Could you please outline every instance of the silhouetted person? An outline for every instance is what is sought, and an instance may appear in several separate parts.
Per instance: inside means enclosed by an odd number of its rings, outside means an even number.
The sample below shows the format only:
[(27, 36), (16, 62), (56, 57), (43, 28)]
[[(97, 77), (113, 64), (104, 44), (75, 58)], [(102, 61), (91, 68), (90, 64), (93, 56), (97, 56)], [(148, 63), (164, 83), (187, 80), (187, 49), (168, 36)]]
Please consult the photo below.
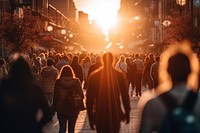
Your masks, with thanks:
[(72, 60), (72, 63), (70, 65), (74, 71), (76, 77), (80, 79), (79, 80), (81, 81), (82, 84), (83, 80), (83, 73), (81, 65), (79, 63), (79, 57), (78, 56), (74, 56)]
[[(87, 111), (89, 118), (90, 126), (93, 130), (96, 125), (96, 129), (98, 133), (118, 133), (120, 129), (120, 122), (124, 120), (125, 120), (127, 125), (129, 122), (130, 102), (128, 92), (128, 84), (125, 75), (121, 72), (117, 70), (113, 67), (113, 55), (110, 53), (105, 53), (102, 58), (103, 60), (103, 67), (91, 74), (88, 81), (88, 89), (86, 95), (86, 99)], [(121, 105), (123, 106), (125, 111), (123, 111)], [(120, 98), (122, 99), (122, 103), (120, 102)]]
[(47, 99), (49, 106), (51, 106), (53, 101), (53, 95), (55, 83), (58, 76), (59, 71), (58, 70), (58, 69), (54, 67), (54, 65), (55, 61), (51, 58), (49, 58), (48, 57), (46, 66), (42, 67), (40, 74), (41, 76), (41, 85)]
[[(188, 86), (188, 78), (191, 73), (191, 68), (194, 67), (194, 63), (191, 63), (191, 60), (188, 58), (193, 54), (188, 55), (181, 51), (177, 51), (176, 53), (173, 53), (165, 63), (161, 59), (161, 64), (165, 64), (165, 65), (159, 66), (160, 68), (158, 69), (162, 69), (165, 71), (159, 71), (160, 77), (161, 78), (165, 76), (163, 72), (166, 72), (170, 78), (166, 78), (165, 80), (166, 84), (171, 77), (172, 86), (171, 89), (161, 94), (147, 102), (144, 108), (142, 116), (140, 129), (139, 133), (144, 133), (159, 132), (162, 128), (166, 118), (167, 113), (170, 111), (174, 108), (183, 104), (191, 89), (192, 88)], [(200, 120), (200, 110), (199, 106), (200, 102), (199, 98), (195, 104), (194, 112), (197, 119)], [(158, 91), (162, 91), (163, 88), (158, 88)], [(165, 56), (171, 54), (166, 54), (161, 57), (166, 58)], [(176, 47), (172, 47), (171, 51), (172, 50), (176, 49)], [(177, 125), (176, 128), (177, 128), (181, 125)], [(194, 103), (188, 103), (192, 105)], [(166, 67), (167, 63), (169, 65)], [(179, 48), (180, 46), (177, 49)]]
[[(33, 77), (29, 65), (25, 59), (21, 56), (20, 55), (17, 59), (12, 62), (9, 70), (9, 74), (7, 79), (3, 80), (2, 84), (0, 87), (0, 108), (1, 106), (0, 113), (0, 132), (3, 133), (41, 133), (42, 131), (42, 127), (51, 119), (51, 115), (49, 107), (46, 99), (42, 90), (38, 85), (34, 84)], [(41, 110), (42, 114), (40, 118), (37, 117), (38, 111)]]
[(64, 133), (66, 132), (67, 124), (68, 126), (68, 133), (74, 133), (74, 130), (77, 118), (80, 110), (79, 110), (76, 108), (70, 106), (69, 101), (67, 98), (72, 96), (72, 91), (74, 90), (83, 100), (84, 98), (84, 97), (80, 81), (77, 77), (76, 79), (73, 69), (68, 65), (64, 65), (66, 66), (63, 66), (56, 81), (54, 92), (53, 106), (53, 110), (57, 112), (57, 115), (59, 123), (60, 128), (59, 129), (59, 133)]
[(135, 81), (134, 83), (136, 77), (135, 76), (136, 69), (136, 65), (132, 63), (132, 58), (131, 57), (127, 57), (126, 60), (127, 68), (127, 72), (126, 77), (127, 75), (128, 85), (132, 84), (131, 85), (131, 93), (130, 95), (132, 98), (133, 94), (135, 85)]
[(89, 77), (91, 73), (98, 69), (102, 66), (101, 58), (102, 57), (98, 56), (97, 55), (95, 64), (91, 65), (88, 72), (88, 77)]
[(158, 70), (160, 62), (160, 58), (158, 55), (155, 60), (157, 60), (151, 65), (150, 74), (151, 79), (152, 77), (153, 82), (153, 86), (155, 89), (158, 85)]
[(142, 94), (141, 90), (142, 88), (142, 82), (141, 84), (142, 80), (142, 77), (144, 69), (144, 63), (142, 59), (140, 59), (140, 55), (139, 54), (135, 54), (135, 61), (134, 59), (133, 64), (137, 65), (136, 66), (135, 78), (133, 79), (135, 79), (136, 91), (136, 96), (141, 96)]

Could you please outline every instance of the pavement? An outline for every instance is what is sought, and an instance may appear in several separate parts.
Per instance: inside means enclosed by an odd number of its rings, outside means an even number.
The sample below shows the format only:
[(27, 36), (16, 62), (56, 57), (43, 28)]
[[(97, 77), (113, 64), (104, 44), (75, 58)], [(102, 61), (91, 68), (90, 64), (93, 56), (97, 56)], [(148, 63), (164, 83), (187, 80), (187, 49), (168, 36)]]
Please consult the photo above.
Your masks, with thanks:
[[(139, 113), (138, 104), (139, 99), (141, 99), (140, 97), (132, 96), (134, 97), (130, 97), (131, 106), (130, 119), (130, 123), (128, 124), (126, 124), (122, 122), (121, 125), (120, 133), (136, 133), (137, 129), (138, 131), (139, 120), (139, 116), (138, 118)], [(96, 133), (96, 131), (90, 129), (89, 123), (86, 110), (80, 112), (76, 123), (75, 129), (75, 133)], [(44, 128), (44, 133), (58, 133), (59, 127), (59, 126), (56, 114), (53, 118), (53, 120), (48, 123)], [(143, 92), (147, 90), (147, 88), (143, 87), (142, 90)], [(145, 97), (145, 95), (143, 96), (142, 94), (142, 97)]]

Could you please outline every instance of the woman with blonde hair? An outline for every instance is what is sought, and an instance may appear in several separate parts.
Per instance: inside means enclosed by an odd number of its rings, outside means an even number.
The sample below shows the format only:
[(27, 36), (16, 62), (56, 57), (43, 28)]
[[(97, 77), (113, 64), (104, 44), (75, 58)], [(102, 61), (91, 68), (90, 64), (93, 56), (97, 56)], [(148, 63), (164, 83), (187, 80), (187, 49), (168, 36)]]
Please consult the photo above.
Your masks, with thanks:
[(80, 79), (76, 78), (73, 70), (70, 65), (66, 65), (64, 66), (63, 66), (56, 81), (54, 91), (54, 95), (52, 108), (57, 114), (58, 119), (60, 128), (59, 129), (59, 133), (65, 133), (66, 131), (66, 125), (68, 121), (68, 132), (70, 133), (74, 133), (74, 130), (77, 118), (80, 110), (71, 106), (68, 100), (72, 93), (72, 91), (79, 95), (83, 100), (84, 98), (83, 91), (82, 91)]

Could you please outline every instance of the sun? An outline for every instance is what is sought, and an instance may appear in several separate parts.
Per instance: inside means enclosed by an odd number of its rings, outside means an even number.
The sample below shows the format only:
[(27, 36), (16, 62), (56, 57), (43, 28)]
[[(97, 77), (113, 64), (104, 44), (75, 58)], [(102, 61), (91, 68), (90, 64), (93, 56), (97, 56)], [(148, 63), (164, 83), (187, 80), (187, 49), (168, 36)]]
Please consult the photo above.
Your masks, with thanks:
[(108, 35), (109, 29), (117, 23), (117, 19), (118, 11), (120, 8), (120, 0), (87, 0), (87, 2), (85, 0), (84, 3), (88, 3), (83, 6), (85, 7), (81, 9), (88, 13), (89, 19), (90, 20), (95, 20), (97, 24), (98, 25), (99, 25), (102, 31), (105, 35)]

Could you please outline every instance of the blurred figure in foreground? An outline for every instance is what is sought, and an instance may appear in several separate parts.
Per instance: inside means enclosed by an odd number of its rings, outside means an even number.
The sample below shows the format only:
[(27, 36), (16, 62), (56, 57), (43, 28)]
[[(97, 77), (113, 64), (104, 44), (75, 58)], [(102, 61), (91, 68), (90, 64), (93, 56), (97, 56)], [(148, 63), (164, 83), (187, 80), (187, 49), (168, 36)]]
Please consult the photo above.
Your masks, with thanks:
[[(103, 67), (99, 69), (90, 75), (88, 82), (88, 89), (86, 95), (86, 99), (87, 111), (89, 118), (90, 127), (93, 129), (96, 127), (97, 133), (118, 133), (120, 129), (120, 122), (124, 120), (125, 120), (127, 125), (129, 123), (130, 115), (129, 117), (130, 107), (130, 102), (128, 92), (128, 84), (125, 75), (121, 72), (117, 70), (113, 67), (113, 55), (110, 53), (105, 53), (102, 58), (103, 60)], [(124, 111), (123, 111), (121, 106), (122, 106), (123, 104)], [(120, 98), (122, 99), (122, 103), (120, 102)]]
[[(51, 119), (51, 115), (49, 107), (47, 101), (43, 92), (41, 88), (33, 82), (33, 76), (31, 72), (30, 67), (26, 60), (21, 56), (18, 57), (12, 62), (10, 67), (9, 72), (8, 78), (2, 81), (2, 85), (0, 87), (0, 104), (1, 108), (0, 111), (0, 132), (3, 133), (41, 133), (42, 131), (42, 127)], [(42, 111), (40, 118), (37, 117), (38, 111)]]
[[(200, 100), (198, 97), (197, 88), (198, 78), (197, 78), (199, 66), (197, 59), (193, 53), (190, 49), (190, 47), (183, 42), (183, 44), (176, 45), (172, 47), (161, 56), (161, 62), (159, 68), (159, 80), (161, 83), (170, 84), (171, 80), (171, 87), (167, 91), (162, 88), (156, 89), (157, 93), (162, 92), (163, 93), (148, 101), (144, 107), (141, 122), (139, 133), (149, 133), (156, 132), (163, 133), (167, 132), (174, 133), (174, 132), (179, 133), (180, 129), (185, 131), (180, 133), (188, 133), (187, 129), (191, 132), (190, 128), (190, 124), (197, 124), (196, 128), (200, 126), (200, 124), (195, 122), (200, 120), (200, 107), (196, 105), (200, 105)], [(192, 117), (192, 122), (191, 119), (184, 119), (182, 122), (182, 117), (186, 117), (186, 115), (181, 115), (180, 111), (176, 115), (177, 111), (174, 115), (174, 118), (169, 119), (171, 120), (166, 121), (169, 117), (171, 112), (178, 107), (181, 107), (178, 109), (183, 109), (182, 106), (189, 111), (194, 112), (194, 117)], [(181, 116), (177, 121), (175, 128), (171, 126), (174, 122), (173, 119), (179, 115)], [(196, 131), (194, 132), (194, 127), (192, 133), (196, 133)], [(180, 123), (188, 125), (180, 125)], [(181, 110), (182, 112), (185, 110)], [(164, 127), (169, 126), (166, 128)]]

